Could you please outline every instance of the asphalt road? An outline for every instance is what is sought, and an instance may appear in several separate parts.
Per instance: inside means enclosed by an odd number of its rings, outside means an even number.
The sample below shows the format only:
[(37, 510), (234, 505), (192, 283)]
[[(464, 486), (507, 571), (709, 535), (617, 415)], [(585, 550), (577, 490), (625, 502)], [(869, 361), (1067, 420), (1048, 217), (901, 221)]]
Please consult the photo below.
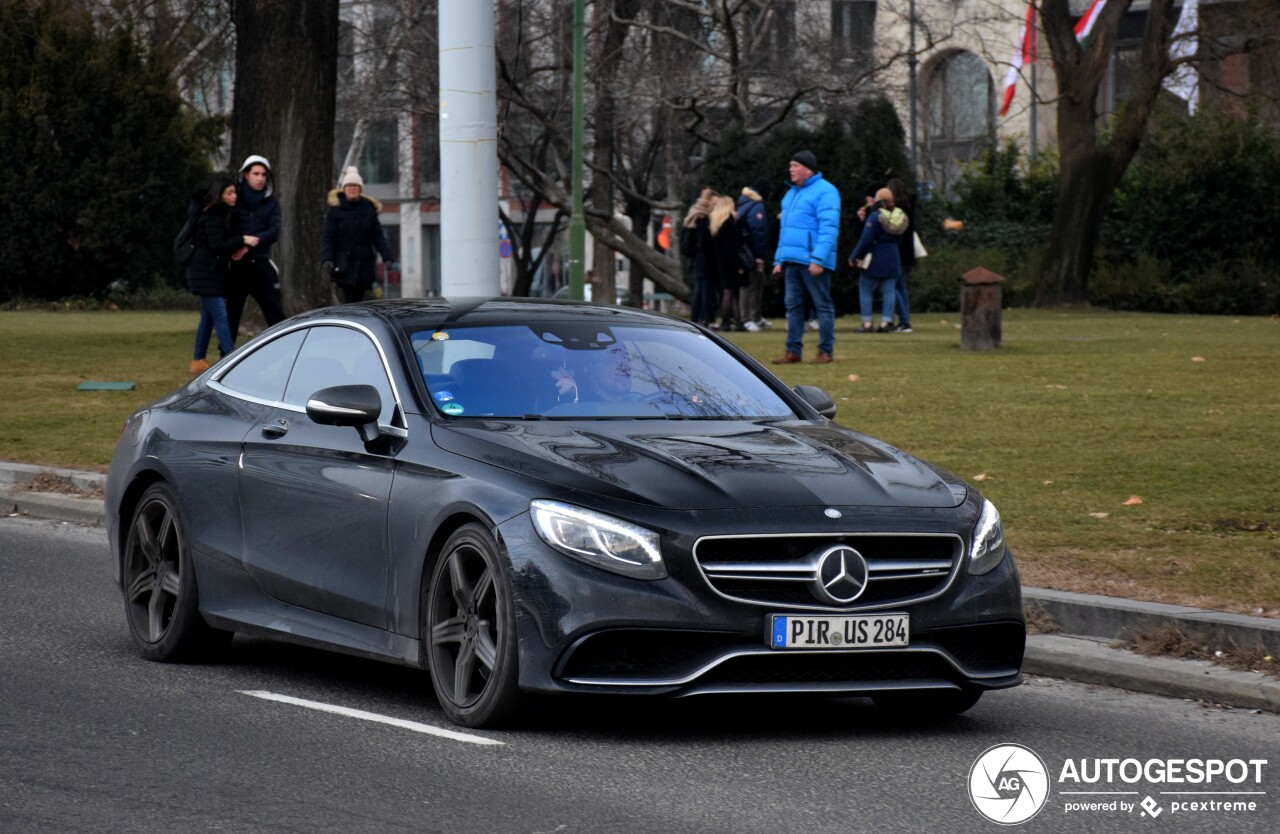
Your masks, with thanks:
[[(892, 721), (862, 700), (803, 701), (767, 699), (660, 702), (577, 700), (544, 703), (519, 730), (473, 732), (471, 740), (431, 734), (431, 728), (451, 729), (435, 704), (425, 673), (263, 641), (237, 638), (224, 660), (212, 665), (165, 666), (138, 660), (128, 641), (119, 593), (112, 585), (103, 530), (9, 517), (0, 520), (0, 832), (223, 831), (248, 832), (716, 832), (997, 831), (970, 800), (970, 768), (993, 745), (1020, 743), (1038, 754), (1048, 770), (1048, 794), (1040, 813), (1020, 827), (1030, 831), (1275, 831), (1280, 828), (1280, 716), (1206, 708), (1194, 703), (1044, 679), (988, 696), (965, 717), (934, 723)], [(1246, 781), (1152, 782), (1150, 767), (1135, 781), (1066, 782), (1059, 777), (1068, 759), (1087, 769), (1108, 758), (1164, 763), (1168, 759), (1266, 760), (1266, 764), (1226, 766)], [(1156, 803), (1156, 818), (1141, 817), (1142, 809), (1067, 811), (1071, 802), (1140, 802), (1148, 796)], [(248, 694), (267, 693), (408, 722), (397, 725)], [(1254, 802), (1253, 810), (1175, 810), (1174, 802)], [(1016, 782), (1002, 796), (1018, 796)]]

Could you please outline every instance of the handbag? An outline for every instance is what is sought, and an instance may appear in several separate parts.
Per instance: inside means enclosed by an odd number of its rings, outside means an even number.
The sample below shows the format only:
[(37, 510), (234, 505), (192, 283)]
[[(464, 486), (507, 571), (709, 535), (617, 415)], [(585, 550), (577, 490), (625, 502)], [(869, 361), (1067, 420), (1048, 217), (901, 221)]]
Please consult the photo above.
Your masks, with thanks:
[(756, 265), (756, 259), (754, 254), (748, 245), (744, 243), (740, 247), (738, 251), (738, 255), (741, 266), (745, 271), (749, 272), (755, 269)]
[(928, 256), (928, 252), (917, 233), (913, 231), (913, 248), (915, 259), (921, 259)]

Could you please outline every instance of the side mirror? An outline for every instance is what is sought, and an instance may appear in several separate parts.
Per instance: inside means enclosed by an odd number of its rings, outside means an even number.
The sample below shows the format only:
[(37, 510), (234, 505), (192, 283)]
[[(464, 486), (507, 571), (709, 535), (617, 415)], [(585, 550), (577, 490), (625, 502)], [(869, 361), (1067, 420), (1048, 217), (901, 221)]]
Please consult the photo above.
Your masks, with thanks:
[(837, 408), (830, 394), (823, 389), (816, 386), (806, 385), (797, 385), (792, 390), (808, 404), (818, 411), (820, 415), (828, 419), (835, 419)]
[(382, 407), (380, 396), (376, 388), (369, 385), (345, 385), (325, 388), (315, 392), (306, 402), (306, 413), (317, 424), (355, 427), (365, 442), (371, 442), (379, 438), (378, 420)]

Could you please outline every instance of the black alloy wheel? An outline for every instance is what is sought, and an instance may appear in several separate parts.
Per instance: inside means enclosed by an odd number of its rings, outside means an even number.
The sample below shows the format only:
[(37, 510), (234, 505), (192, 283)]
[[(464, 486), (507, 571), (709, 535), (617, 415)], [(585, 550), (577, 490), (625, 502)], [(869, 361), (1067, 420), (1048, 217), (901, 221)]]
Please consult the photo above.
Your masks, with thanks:
[(423, 640), (432, 682), (442, 708), (453, 723), (473, 727), (497, 724), (513, 716), (520, 700), (514, 614), (511, 592), (495, 542), (484, 528), (470, 523), (452, 534), (433, 570), (427, 594)]
[(139, 501), (131, 522), (123, 558), (123, 586), (127, 617), (132, 638), (141, 656), (149, 660), (165, 662), (190, 659), (201, 651), (226, 642), (231, 633), (213, 629), (204, 622), (198, 611), (198, 593), (183, 521), (176, 500), (166, 484), (157, 483), (148, 488)]

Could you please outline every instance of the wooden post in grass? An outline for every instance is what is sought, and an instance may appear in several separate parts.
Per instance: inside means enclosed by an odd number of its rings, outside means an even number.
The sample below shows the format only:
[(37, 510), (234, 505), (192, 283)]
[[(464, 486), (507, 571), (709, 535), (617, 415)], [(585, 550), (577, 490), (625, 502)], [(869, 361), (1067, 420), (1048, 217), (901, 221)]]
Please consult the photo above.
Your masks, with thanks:
[(982, 351), (1000, 348), (1002, 333), (1002, 287), (1003, 277), (982, 267), (977, 267), (961, 275), (960, 307), (961, 315), (961, 349), (966, 350)]

